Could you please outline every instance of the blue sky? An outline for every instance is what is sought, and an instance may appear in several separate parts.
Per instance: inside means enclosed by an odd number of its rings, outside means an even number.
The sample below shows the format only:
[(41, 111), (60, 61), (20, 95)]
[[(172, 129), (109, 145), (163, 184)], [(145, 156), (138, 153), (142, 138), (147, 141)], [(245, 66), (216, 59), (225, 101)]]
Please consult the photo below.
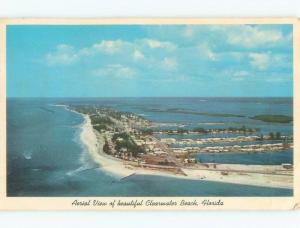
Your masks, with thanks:
[(293, 73), (292, 25), (153, 25), (149, 26), (135, 25), (69, 26), (52, 26), (10, 25), (7, 29), (7, 97), (108, 97), (189, 96), (292, 96)]

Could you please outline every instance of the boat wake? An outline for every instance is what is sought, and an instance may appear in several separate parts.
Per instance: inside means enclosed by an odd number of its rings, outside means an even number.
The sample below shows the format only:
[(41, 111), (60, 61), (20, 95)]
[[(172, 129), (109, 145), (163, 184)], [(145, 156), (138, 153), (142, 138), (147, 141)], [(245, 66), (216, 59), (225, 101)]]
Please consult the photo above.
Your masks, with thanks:
[(84, 172), (97, 169), (100, 167), (97, 165), (93, 166), (82, 166), (77, 169), (67, 172), (66, 176), (67, 175), (68, 176), (72, 176), (77, 175)]

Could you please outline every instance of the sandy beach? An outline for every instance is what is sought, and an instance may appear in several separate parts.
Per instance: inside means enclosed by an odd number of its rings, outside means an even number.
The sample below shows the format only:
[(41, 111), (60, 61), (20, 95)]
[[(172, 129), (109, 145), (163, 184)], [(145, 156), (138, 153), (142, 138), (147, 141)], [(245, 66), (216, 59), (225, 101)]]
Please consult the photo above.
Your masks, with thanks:
[[(119, 178), (123, 178), (134, 174), (147, 175), (157, 175), (177, 178), (181, 178), (195, 180), (215, 181), (219, 182), (239, 184), (247, 185), (282, 188), (293, 188), (293, 179), (292, 175), (279, 174), (267, 174), (256, 172), (254, 171), (268, 171), (271, 166), (263, 166), (257, 165), (253, 166), (247, 165), (242, 165), (226, 164), (222, 165), (224, 169), (226, 169), (227, 174), (223, 175), (221, 171), (215, 170), (206, 170), (183, 168), (182, 170), (186, 175), (181, 175), (169, 172), (157, 170), (134, 167), (125, 163), (124, 161), (110, 156), (104, 153), (103, 150), (104, 139), (102, 135), (96, 132), (91, 124), (90, 116), (78, 113), (84, 117), (84, 121), (81, 126), (81, 131), (80, 138), (82, 142), (87, 148), (91, 156), (100, 166), (104, 171)], [(244, 172), (240, 172), (241, 169), (245, 170)]]
[(121, 162), (116, 160), (111, 157), (111, 158), (103, 152), (102, 147), (103, 149), (103, 137), (101, 140), (101, 137), (97, 137), (91, 124), (91, 123), (90, 119), (88, 115), (83, 115), (84, 119), (84, 123), (81, 126), (81, 131), (80, 138), (83, 144), (87, 147), (88, 151), (95, 162), (97, 162), (101, 167), (103, 169), (107, 172), (117, 176), (120, 177), (124, 177), (130, 175), (134, 173), (135, 172), (131, 170), (124, 167), (124, 166)]

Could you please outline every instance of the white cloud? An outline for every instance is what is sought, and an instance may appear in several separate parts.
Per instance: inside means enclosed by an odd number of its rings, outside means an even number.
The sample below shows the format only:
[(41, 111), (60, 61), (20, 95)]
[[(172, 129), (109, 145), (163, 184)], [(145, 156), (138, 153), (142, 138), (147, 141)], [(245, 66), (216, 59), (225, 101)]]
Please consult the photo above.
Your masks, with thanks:
[(126, 66), (119, 64), (111, 64), (97, 69), (93, 71), (93, 74), (97, 76), (105, 77), (115, 79), (129, 79), (133, 78), (136, 74), (136, 70), (127, 66)]
[[(63, 44), (59, 45), (49, 53), (45, 57), (49, 65), (70, 65), (80, 62), (84, 63), (83, 71), (87, 71), (100, 77), (124, 79), (135, 78), (140, 71), (139, 78), (156, 81), (167, 80), (173, 80), (180, 75), (186, 75), (185, 80), (203, 75), (204, 81), (207, 78), (223, 77), (227, 80), (236, 81), (243, 81), (267, 80), (279, 81), (279, 79), (272, 79), (270, 73), (275, 72), (279, 73), (273, 76), (276, 78), (279, 74), (292, 71), (292, 52), (290, 52), (290, 43), (286, 40), (292, 38), (290, 33), (282, 34), (281, 29), (271, 26), (228, 25), (220, 26), (194, 26), (180, 26), (174, 36), (170, 36), (170, 31), (166, 33), (163, 25), (160, 34), (152, 33), (146, 36), (150, 38), (137, 39), (130, 41), (118, 39), (114, 40), (100, 40), (82, 48), (77, 48)], [(98, 69), (98, 66), (104, 66)], [(97, 69), (92, 72), (91, 69)]]
[(176, 49), (176, 45), (174, 43), (166, 41), (161, 41), (153, 39), (143, 39), (142, 42), (143, 43), (145, 44), (152, 49), (158, 49), (158, 48), (162, 49), (171, 50), (169, 51)]
[(245, 57), (245, 53), (239, 52), (229, 52), (227, 53), (229, 56), (230, 57), (237, 61), (240, 61)]
[(223, 78), (223, 80), (228, 80), (241, 81), (247, 79), (249, 79), (251, 75), (251, 72), (244, 70), (240, 69), (236, 69), (232, 68), (233, 69), (225, 69), (221, 71), (217, 74), (216, 75), (217, 78)]
[(162, 62), (162, 65), (164, 69), (174, 71), (172, 70), (176, 70), (178, 65), (177, 60), (174, 58), (165, 57)]
[(272, 57), (272, 63), (274, 63), (277, 67), (286, 68), (292, 68), (292, 55), (282, 54), (273, 54)]
[(201, 54), (210, 60), (215, 61), (217, 60), (217, 55), (211, 48), (207, 43), (203, 43), (203, 44), (198, 45), (198, 48)]
[(46, 62), (50, 65), (55, 65), (59, 64), (64, 65), (68, 65), (76, 62), (79, 58), (79, 57), (75, 50), (72, 46), (64, 44), (61, 44), (56, 46), (55, 51), (46, 55)]
[(251, 66), (260, 70), (264, 70), (268, 68), (270, 63), (270, 58), (271, 60), (270, 54), (266, 53), (249, 53), (250, 63)]
[(267, 77), (265, 81), (267, 82), (274, 83), (278, 83), (282, 84), (283, 83), (287, 83), (292, 81), (292, 77), (289, 75), (272, 75), (269, 77)]
[(140, 51), (138, 50), (134, 50), (133, 55), (132, 54), (133, 59), (137, 61), (137, 60), (141, 60), (145, 58), (144, 54)]
[(104, 40), (99, 43), (94, 44), (91, 49), (94, 49), (92, 50), (97, 51), (112, 55), (113, 54), (115, 54), (121, 51), (123, 47), (124, 47), (129, 44), (127, 43), (129, 42), (125, 42), (121, 40)]
[(117, 40), (103, 40), (88, 47), (85, 47), (78, 50), (71, 46), (63, 44), (58, 45), (54, 51), (46, 54), (46, 59), (49, 65), (61, 64), (65, 64), (65, 65), (74, 63), (79, 60), (83, 57), (89, 57), (94, 56), (98, 54), (113, 55), (132, 55), (133, 60), (140, 60), (145, 58), (143, 52), (151, 53), (151, 51), (155, 49), (159, 49), (168, 51), (172, 51), (176, 49), (176, 45), (174, 43), (166, 41), (161, 41), (153, 39), (139, 39), (131, 42), (125, 41), (119, 39)]
[(173, 39), (179, 38), (177, 37), (182, 37), (195, 44), (195, 42), (206, 42), (211, 44), (212, 42), (218, 45), (222, 48), (227, 44), (239, 47), (243, 47), (248, 49), (262, 47), (272, 47), (286, 45), (292, 40), (292, 32), (286, 33), (286, 34), (275, 26), (259, 25), (261, 26), (243, 25), (227, 25), (205, 26), (187, 25), (182, 28), (179, 34), (172, 32), (171, 34)]
[(253, 48), (255, 47), (267, 45), (268, 46), (280, 43), (281, 42), (286, 38), (282, 33), (280, 30), (270, 29), (266, 29), (264, 30), (260, 29), (262, 28), (245, 25), (244, 26), (240, 26), (232, 27), (226, 31), (225, 30), (225, 34), (227, 37), (227, 41), (229, 44), (241, 46), (248, 48)]

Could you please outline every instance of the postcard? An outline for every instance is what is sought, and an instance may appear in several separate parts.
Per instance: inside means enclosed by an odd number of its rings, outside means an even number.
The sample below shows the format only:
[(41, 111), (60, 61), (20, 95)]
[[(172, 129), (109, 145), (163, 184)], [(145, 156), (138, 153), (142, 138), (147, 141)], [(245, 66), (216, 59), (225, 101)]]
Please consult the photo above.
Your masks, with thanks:
[(296, 18), (210, 19), (175, 18), (171, 19), (5, 19), (1, 19), (0, 71), (1, 75), (0, 152), (0, 209), (5, 210), (218, 210), (294, 210), (300, 207), (299, 114), (299, 54), (300, 36), (299, 23)]

